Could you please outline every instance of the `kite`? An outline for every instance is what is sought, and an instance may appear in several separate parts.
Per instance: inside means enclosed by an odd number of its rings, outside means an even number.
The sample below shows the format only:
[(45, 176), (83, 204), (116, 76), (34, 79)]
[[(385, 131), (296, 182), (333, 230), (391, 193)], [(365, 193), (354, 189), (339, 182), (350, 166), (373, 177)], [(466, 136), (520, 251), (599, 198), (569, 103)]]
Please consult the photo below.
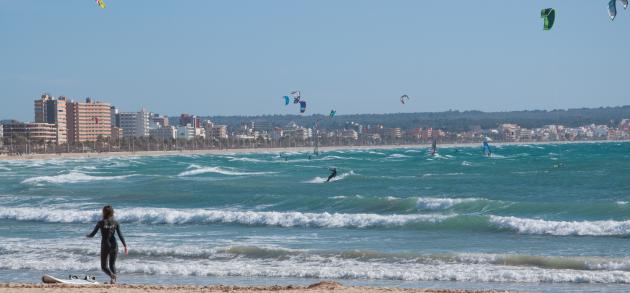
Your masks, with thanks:
[(306, 101), (299, 101), (300, 107), (300, 113), (304, 113), (306, 110)]
[(290, 94), (293, 98), (293, 103), (296, 104), (300, 102), (301, 96), (301, 92), (298, 90), (294, 90), (296, 91), (292, 91)]
[[(617, 14), (616, 3), (616, 1), (614, 0), (610, 0), (608, 4), (608, 10), (609, 16), (611, 20), (614, 20)], [(623, 5), (624, 9), (627, 9), (628, 5), (628, 0), (617, 0)]]
[(406, 95), (402, 95), (400, 98), (400, 102), (403, 104), (405, 104), (407, 100), (408, 102), (410, 98), (409, 97), (409, 96), (405, 94)]
[(551, 30), (554, 24), (555, 20), (555, 10), (552, 8), (541, 9), (541, 16), (544, 20), (544, 30)]
[(617, 13), (616, 6), (616, 0), (610, 0), (608, 6), (608, 11), (610, 19), (613, 20), (615, 19)]
[(290, 102), (290, 98), (289, 96), (285, 96), (283, 97), (285, 102), (285, 106), (289, 104)]
[(333, 118), (336, 114), (336, 110), (331, 110), (329, 116), (329, 118)]
[(100, 7), (101, 9), (105, 9), (106, 7), (106, 5), (104, 1), (102, 0), (96, 0), (96, 2)]

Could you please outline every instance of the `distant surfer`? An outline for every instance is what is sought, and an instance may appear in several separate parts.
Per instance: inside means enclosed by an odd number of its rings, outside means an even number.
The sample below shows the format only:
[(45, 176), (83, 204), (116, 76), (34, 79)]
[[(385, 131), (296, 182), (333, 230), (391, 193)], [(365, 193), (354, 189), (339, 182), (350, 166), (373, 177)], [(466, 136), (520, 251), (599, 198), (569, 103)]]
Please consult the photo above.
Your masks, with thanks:
[(431, 156), (435, 156), (437, 152), (437, 143), (436, 139), (433, 139), (431, 149)]
[(490, 157), (492, 156), (492, 152), (488, 142), (492, 140), (488, 137), (485, 137), (483, 143), (483, 151), (485, 156)]
[(90, 238), (94, 237), (100, 228), (102, 237), (101, 242), (101, 268), (111, 279), (110, 284), (116, 284), (116, 273), (115, 264), (118, 251), (117, 241), (115, 237), (116, 233), (124, 247), (124, 251), (125, 255), (128, 255), (128, 248), (121, 232), (119, 223), (114, 218), (114, 209), (109, 205), (102, 208), (102, 220), (99, 221), (92, 232), (86, 236)]
[(331, 172), (331, 173), (327, 179), (326, 182), (330, 182), (329, 181), (337, 176), (337, 172), (336, 168), (332, 168), (328, 170), (332, 171)]

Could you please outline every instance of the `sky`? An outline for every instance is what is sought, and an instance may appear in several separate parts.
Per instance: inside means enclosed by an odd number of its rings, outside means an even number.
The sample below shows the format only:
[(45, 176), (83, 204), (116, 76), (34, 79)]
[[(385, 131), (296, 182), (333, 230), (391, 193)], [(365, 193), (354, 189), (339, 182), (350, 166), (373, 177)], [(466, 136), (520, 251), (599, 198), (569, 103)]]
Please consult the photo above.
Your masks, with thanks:
[[(336, 108), (338, 114), (416, 112), (459, 110), (501, 111), (630, 105), (628, 71), (630, 67), (630, 13), (619, 6), (617, 19), (612, 23), (607, 16), (607, 0), (451, 0), (188, 0), (184, 1), (106, 0), (107, 9), (100, 9), (93, 0), (0, 0), (0, 119), (33, 120), (33, 101), (46, 91), (56, 96), (63, 95), (75, 100), (91, 97), (112, 103), (122, 111), (136, 111), (143, 107), (160, 114), (235, 115), (292, 114), (299, 112), (295, 105), (284, 106), (281, 96), (299, 88), (308, 104), (307, 114), (324, 113)], [(554, 7), (558, 14), (553, 30), (544, 32), (540, 9)], [(398, 100), (404, 93), (412, 99), (403, 106)]]

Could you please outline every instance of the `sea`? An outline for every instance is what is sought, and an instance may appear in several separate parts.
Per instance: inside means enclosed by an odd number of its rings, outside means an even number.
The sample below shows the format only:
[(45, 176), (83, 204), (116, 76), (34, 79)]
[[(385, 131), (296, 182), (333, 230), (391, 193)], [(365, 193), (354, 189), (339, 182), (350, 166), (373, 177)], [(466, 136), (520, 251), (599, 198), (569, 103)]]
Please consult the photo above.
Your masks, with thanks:
[[(112, 204), (130, 250), (128, 257), (119, 253), (117, 265), (120, 283), (269, 285), (274, 284), (310, 284), (326, 278), (347, 285), (398, 287), (516, 290), (538, 292), (630, 292), (630, 143), (626, 142), (593, 143), (494, 145), (492, 157), (483, 157), (481, 146), (439, 147), (434, 157), (424, 147), (325, 151), (318, 156), (308, 152), (227, 153), (219, 155), (180, 155), (34, 160), (0, 160), (0, 282), (38, 283), (44, 273), (63, 277), (72, 274), (95, 275), (100, 282), (108, 280), (100, 270), (99, 256), (100, 238), (85, 238), (100, 218), (102, 206)], [(338, 169), (338, 176), (326, 184), (330, 167)]]

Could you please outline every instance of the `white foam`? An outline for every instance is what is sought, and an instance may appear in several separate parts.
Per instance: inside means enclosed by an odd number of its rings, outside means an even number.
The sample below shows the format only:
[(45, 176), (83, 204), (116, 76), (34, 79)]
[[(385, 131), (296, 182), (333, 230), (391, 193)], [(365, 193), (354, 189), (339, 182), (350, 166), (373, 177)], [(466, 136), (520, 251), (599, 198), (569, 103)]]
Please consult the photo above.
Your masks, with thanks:
[(630, 220), (624, 221), (615, 221), (611, 220), (601, 221), (551, 221), (539, 219), (532, 219), (512, 217), (490, 216), (490, 222), (498, 227), (518, 231), (516, 232), (527, 234), (556, 235), (563, 236), (568, 235), (595, 236), (630, 235)]
[[(413, 223), (426, 222), (439, 222), (452, 216), (429, 214), (397, 215), (363, 214), (282, 212), (252, 211), (238, 211), (191, 209), (143, 208), (122, 208), (117, 210), (117, 220), (121, 222), (149, 223), (154, 224), (197, 224), (220, 223), (230, 223), (246, 225), (257, 225), (291, 227), (306, 227), (339, 228), (343, 227), (360, 228), (379, 226), (401, 226)], [(10, 219), (22, 221), (33, 221), (71, 223), (85, 223), (98, 221), (101, 213), (96, 210), (83, 210), (16, 207), (1, 207), (0, 212), (0, 219)]]
[(258, 163), (267, 162), (262, 160), (252, 158), (244, 157), (232, 157), (228, 160), (233, 161), (238, 161), (249, 162)]
[(463, 166), (472, 166), (472, 163), (467, 161), (464, 161), (460, 164)]
[(484, 199), (478, 198), (439, 198), (421, 197), (416, 200), (418, 208), (432, 210), (447, 209), (462, 203), (478, 201)]
[(410, 156), (402, 154), (391, 154), (391, 155), (387, 157), (391, 158), (409, 158)]
[(424, 153), (424, 151), (420, 150), (410, 149), (408, 150), (404, 151), (407, 153)]
[[(355, 175), (356, 175), (352, 170), (349, 172), (340, 174), (330, 180), (329, 182), (333, 182), (337, 181), (342, 180), (348, 176)], [(305, 183), (318, 184), (327, 183), (327, 176), (326, 178), (322, 177), (316, 177), (312, 179), (304, 182)]]
[[(150, 244), (132, 243), (130, 254), (119, 263), (119, 270), (125, 274), (132, 274), (188, 276), (210, 276), (279, 277), (427, 281), (508, 282), (539, 283), (577, 283), (630, 284), (630, 274), (627, 270), (630, 260), (626, 258), (615, 259), (594, 257), (558, 257), (482, 254), (454, 254), (422, 255), (352, 251), (334, 252), (289, 249), (276, 246), (209, 246), (205, 243), (185, 244), (162, 243), (158, 246)], [(93, 240), (0, 238), (0, 270), (78, 271), (98, 271), (98, 244)]]
[(240, 171), (233, 169), (225, 169), (218, 167), (204, 167), (192, 164), (194, 165), (189, 166), (189, 170), (181, 172), (178, 176), (184, 177), (185, 176), (192, 176), (209, 173), (214, 173), (218, 174), (235, 176), (256, 175), (260, 175), (273, 174), (276, 172), (254, 172)]
[(51, 183), (57, 184), (68, 183), (80, 183), (97, 181), (114, 180), (118, 180), (127, 178), (133, 175), (111, 176), (94, 176), (79, 172), (73, 171), (69, 173), (53, 176), (44, 176), (34, 177), (26, 179), (21, 182), (23, 184), (28, 184)]
[(347, 198), (347, 196), (343, 196), (344, 195), (340, 196), (334, 196), (328, 198), (330, 199), (343, 199)]
[[(136, 274), (170, 276), (253, 277), (276, 278), (307, 278), (330, 279), (372, 280), (423, 281), (497, 282), (540, 283), (585, 283), (608, 284), (630, 284), (630, 273), (622, 271), (587, 271), (564, 269), (552, 269), (484, 264), (430, 264), (367, 262), (363, 261), (333, 258), (315, 259), (297, 259), (293, 257), (282, 260), (250, 259), (240, 258), (226, 260), (193, 260), (182, 258), (171, 258), (158, 260), (127, 257), (117, 265), (122, 274)], [(98, 262), (93, 258), (81, 258), (77, 256), (62, 258), (55, 255), (25, 257), (8, 254), (10, 255), (0, 255), (0, 269), (55, 271), (99, 271)]]

